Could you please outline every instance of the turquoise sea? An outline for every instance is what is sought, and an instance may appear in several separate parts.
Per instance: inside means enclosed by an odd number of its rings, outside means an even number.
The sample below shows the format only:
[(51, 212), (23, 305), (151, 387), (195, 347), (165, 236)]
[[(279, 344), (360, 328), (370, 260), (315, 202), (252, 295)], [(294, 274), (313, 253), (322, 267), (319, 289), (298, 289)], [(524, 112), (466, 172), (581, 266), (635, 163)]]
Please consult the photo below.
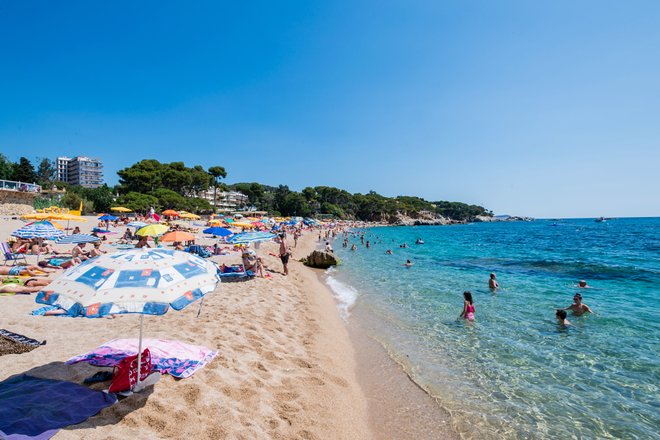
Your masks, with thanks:
[[(343, 264), (329, 271), (325, 278), (339, 301), (345, 320), (359, 320), (369, 333), (382, 343), (413, 379), (451, 413), (455, 428), (467, 438), (582, 438), (651, 439), (660, 437), (660, 218), (627, 218), (596, 222), (592, 219), (546, 220), (441, 226), (372, 228), (362, 231), (373, 246), (367, 250), (356, 236), (349, 239), (359, 247), (355, 252), (341, 246), (343, 235), (332, 243)], [(568, 316), (573, 325), (562, 329), (555, 320), (555, 308), (569, 306), (576, 291), (598, 315)], [(464, 290), (472, 291), (476, 310), (473, 324), (457, 318), (462, 308)], [(496, 293), (487, 288), (488, 274), (495, 271), (501, 287)], [(577, 281), (584, 278), (592, 288), (577, 289)], [(415, 262), (412, 268), (402, 267), (407, 258)], [(414, 245), (416, 238), (422, 238), (426, 244)], [(405, 242), (410, 248), (398, 247)]]

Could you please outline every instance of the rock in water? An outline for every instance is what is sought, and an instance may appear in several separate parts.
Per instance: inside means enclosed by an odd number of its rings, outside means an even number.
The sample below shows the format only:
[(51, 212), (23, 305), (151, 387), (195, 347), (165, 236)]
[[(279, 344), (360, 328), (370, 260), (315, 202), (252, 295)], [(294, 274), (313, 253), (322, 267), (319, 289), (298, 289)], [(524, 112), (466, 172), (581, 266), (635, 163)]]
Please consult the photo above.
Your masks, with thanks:
[(313, 251), (310, 255), (303, 259), (301, 261), (307, 266), (315, 268), (326, 269), (331, 266), (339, 264), (339, 260), (332, 253), (319, 251)]

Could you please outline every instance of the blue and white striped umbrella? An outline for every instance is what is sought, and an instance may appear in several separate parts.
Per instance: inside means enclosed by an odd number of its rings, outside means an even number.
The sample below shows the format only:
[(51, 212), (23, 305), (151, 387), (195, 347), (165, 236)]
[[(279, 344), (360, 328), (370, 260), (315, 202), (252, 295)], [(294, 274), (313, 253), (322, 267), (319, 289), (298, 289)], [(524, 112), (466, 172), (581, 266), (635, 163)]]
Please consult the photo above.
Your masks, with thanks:
[(139, 221), (134, 221), (129, 223), (125, 226), (130, 227), (134, 227), (137, 229), (139, 229), (143, 227), (148, 225), (147, 223)]
[(24, 226), (10, 234), (13, 236), (26, 239), (42, 238), (45, 239), (56, 239), (65, 235), (63, 232), (56, 228), (50, 222), (39, 222)]
[(228, 243), (237, 244), (244, 244), (256, 242), (267, 241), (272, 239), (276, 237), (276, 235), (268, 232), (247, 232), (245, 233), (237, 234), (227, 240)]
[(90, 243), (95, 242), (100, 240), (100, 238), (92, 235), (84, 234), (72, 234), (74, 235), (60, 237), (60, 238), (56, 240), (56, 244), (69, 244)]
[(130, 313), (161, 315), (166, 313), (170, 307), (179, 310), (214, 290), (219, 280), (215, 263), (209, 261), (188, 253), (172, 250), (143, 248), (124, 250), (90, 259), (68, 270), (50, 283), (46, 290), (39, 293), (36, 299), (38, 303), (54, 305), (66, 310), (70, 315), (94, 318), (111, 314)]

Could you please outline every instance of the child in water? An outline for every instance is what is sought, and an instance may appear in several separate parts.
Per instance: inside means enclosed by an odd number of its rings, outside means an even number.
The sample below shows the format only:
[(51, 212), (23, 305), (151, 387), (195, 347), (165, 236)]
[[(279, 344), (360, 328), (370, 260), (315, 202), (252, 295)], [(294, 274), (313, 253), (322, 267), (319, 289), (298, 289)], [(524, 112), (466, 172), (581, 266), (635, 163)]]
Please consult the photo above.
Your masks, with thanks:
[(568, 326), (572, 324), (566, 319), (567, 317), (567, 313), (566, 311), (562, 309), (558, 309), (556, 312), (556, 317), (560, 325), (564, 326)]
[(471, 292), (465, 290), (464, 294), (464, 305), (463, 310), (459, 316), (466, 319), (470, 321), (474, 321), (474, 316), (475, 308), (474, 306)]

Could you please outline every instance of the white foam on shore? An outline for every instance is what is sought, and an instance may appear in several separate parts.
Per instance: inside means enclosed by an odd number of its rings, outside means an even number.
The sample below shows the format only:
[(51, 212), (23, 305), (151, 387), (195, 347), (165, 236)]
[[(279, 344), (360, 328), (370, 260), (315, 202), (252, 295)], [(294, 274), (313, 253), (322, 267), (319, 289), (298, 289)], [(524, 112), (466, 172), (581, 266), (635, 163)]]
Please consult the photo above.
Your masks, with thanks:
[(352, 286), (345, 284), (330, 275), (332, 271), (327, 271), (326, 283), (330, 288), (338, 302), (337, 306), (341, 317), (346, 321), (350, 315), (349, 311), (357, 299), (358, 293)]

